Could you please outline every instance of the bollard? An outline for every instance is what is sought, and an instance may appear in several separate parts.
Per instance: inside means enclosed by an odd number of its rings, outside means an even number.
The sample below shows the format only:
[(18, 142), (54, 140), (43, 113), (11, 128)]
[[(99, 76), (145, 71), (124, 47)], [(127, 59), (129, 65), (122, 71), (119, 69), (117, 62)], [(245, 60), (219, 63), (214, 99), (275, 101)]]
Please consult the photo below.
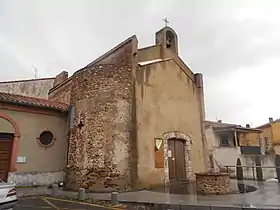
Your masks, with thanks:
[(57, 184), (52, 184), (52, 196), (57, 196), (58, 192), (59, 189)]
[(118, 192), (112, 192), (111, 195), (111, 204), (114, 205), (118, 205), (119, 204), (118, 197)]
[(80, 201), (84, 201), (86, 198), (86, 193), (84, 188), (79, 188), (78, 193), (78, 200)]

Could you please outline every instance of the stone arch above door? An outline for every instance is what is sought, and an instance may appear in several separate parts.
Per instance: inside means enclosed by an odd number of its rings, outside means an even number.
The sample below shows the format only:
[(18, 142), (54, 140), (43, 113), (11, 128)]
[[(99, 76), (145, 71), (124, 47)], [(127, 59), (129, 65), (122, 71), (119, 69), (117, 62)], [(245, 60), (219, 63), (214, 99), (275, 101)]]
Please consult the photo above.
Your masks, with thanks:
[(191, 148), (192, 140), (190, 136), (179, 131), (170, 131), (163, 134), (164, 154), (164, 167), (165, 181), (166, 183), (169, 182), (169, 175), (168, 156), (168, 139), (177, 139), (184, 140), (185, 142), (185, 151), (186, 177), (187, 180), (192, 180), (193, 178), (193, 171), (191, 153)]
[(2, 112), (0, 112), (0, 118), (7, 120), (13, 127), (14, 129), (14, 134), (12, 150), (10, 166), (10, 172), (15, 172), (16, 170), (16, 166), (17, 154), (19, 141), (20, 135), (20, 131), (18, 126), (15, 120), (14, 120), (8, 115)]
[(191, 138), (187, 135), (181, 132), (177, 131), (169, 131), (171, 132), (167, 132), (163, 134), (164, 139), (169, 139), (173, 138), (185, 140), (187, 142), (191, 143)]

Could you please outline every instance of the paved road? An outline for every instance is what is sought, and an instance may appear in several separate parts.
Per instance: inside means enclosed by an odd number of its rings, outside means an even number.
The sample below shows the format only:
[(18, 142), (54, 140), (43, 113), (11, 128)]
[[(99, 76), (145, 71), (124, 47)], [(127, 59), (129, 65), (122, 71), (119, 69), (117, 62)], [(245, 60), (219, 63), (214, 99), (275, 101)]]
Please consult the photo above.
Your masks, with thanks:
[(24, 198), (21, 198), (15, 208), (15, 210), (104, 210), (109, 208), (89, 205), (81, 204), (74, 202), (68, 202), (53, 200), (47, 198), (41, 197), (28, 197)]

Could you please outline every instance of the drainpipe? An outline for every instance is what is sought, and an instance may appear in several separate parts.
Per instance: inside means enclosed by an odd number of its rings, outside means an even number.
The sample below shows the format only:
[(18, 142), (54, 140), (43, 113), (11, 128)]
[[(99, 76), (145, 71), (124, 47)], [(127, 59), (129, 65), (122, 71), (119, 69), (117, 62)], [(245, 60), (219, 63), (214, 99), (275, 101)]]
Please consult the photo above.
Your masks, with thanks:
[(204, 125), (205, 115), (205, 106), (204, 101), (203, 76), (201, 73), (197, 73), (196, 75), (195, 73), (195, 82), (197, 86), (198, 90), (198, 99), (200, 103), (200, 114), (201, 126), (202, 140), (204, 159), (204, 164), (207, 171), (210, 165), (209, 164), (209, 158), (208, 149), (206, 148), (205, 139)]

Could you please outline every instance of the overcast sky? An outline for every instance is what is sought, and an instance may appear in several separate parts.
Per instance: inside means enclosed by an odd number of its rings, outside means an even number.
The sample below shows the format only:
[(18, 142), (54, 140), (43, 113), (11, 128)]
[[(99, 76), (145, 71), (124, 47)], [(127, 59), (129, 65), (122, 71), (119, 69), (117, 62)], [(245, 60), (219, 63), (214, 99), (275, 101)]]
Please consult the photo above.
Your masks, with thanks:
[(280, 100), (278, 88), (280, 73), (279, 63), (280, 59), (280, 0), (140, 0), (17, 0), (0, 0), (0, 80), (26, 79), (34, 77), (32, 66), (37, 67), (39, 77), (51, 77), (65, 69), (71, 74), (114, 46), (135, 33), (141, 47), (154, 44), (154, 33), (164, 25), (162, 18), (167, 17), (171, 21), (170, 26), (178, 33), (180, 55), (183, 59), (194, 72), (200, 72), (204, 73), (206, 110), (208, 119), (213, 120), (221, 119), (228, 122), (242, 124), (250, 123), (254, 126), (267, 122), (269, 117), (280, 118)]

